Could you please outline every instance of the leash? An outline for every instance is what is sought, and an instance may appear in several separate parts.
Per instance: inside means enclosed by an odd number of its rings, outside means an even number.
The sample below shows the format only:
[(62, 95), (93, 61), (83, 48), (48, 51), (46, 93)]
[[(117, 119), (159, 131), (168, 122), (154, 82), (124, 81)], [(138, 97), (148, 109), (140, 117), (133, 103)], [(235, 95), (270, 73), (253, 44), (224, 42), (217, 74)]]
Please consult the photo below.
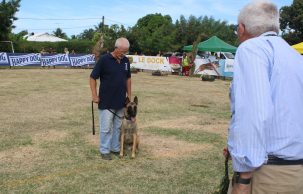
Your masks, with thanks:
[[(92, 116), (92, 134), (95, 135), (95, 128), (94, 113), (94, 103), (92, 100), (91, 104)], [(106, 109), (109, 111), (117, 117), (121, 119), (125, 118), (123, 117), (125, 116), (121, 117), (114, 112), (109, 109)]]
[(225, 166), (225, 170), (224, 175), (221, 179), (219, 187), (214, 193), (215, 194), (227, 194), (229, 186), (230, 180), (229, 180), (228, 163), (230, 155), (231, 154), (227, 153), (227, 158), (226, 156), (224, 164)]
[(94, 105), (93, 107), (94, 102), (92, 100), (91, 104), (92, 114), (92, 134), (95, 135), (95, 128), (94, 115)]
[(119, 118), (119, 119), (123, 119), (125, 117), (123, 116), (121, 117), (114, 112), (109, 109), (106, 109), (113, 114), (115, 114), (113, 115)]

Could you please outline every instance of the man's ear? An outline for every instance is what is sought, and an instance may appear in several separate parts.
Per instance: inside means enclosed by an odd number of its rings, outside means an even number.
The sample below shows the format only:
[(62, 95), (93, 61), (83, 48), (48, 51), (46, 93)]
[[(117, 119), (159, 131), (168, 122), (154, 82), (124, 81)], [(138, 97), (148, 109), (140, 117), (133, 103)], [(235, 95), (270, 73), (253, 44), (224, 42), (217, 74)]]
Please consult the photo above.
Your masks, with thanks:
[(138, 97), (136, 95), (134, 98), (134, 102), (138, 105)]
[(125, 103), (125, 107), (130, 101), (129, 97), (126, 97)]

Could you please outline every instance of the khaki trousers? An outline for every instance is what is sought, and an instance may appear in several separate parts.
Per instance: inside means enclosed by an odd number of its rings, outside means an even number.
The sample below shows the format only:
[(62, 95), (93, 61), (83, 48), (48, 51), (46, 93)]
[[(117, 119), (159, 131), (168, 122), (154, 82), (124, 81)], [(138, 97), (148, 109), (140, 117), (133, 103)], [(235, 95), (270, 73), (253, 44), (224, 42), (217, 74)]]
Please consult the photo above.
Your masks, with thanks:
[[(303, 165), (264, 165), (254, 172), (251, 184), (251, 194), (303, 194)], [(231, 183), (229, 189), (229, 194), (231, 193)]]

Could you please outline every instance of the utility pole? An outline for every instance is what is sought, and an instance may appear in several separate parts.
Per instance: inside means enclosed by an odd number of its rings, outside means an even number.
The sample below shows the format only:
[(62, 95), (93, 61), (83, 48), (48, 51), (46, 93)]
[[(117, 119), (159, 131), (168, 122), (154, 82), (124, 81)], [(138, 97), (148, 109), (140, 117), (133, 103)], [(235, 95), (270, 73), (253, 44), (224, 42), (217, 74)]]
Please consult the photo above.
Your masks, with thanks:
[(100, 43), (100, 48), (102, 49), (104, 45), (104, 16), (102, 16), (102, 22), (101, 26), (102, 24), (101, 28)]
[(104, 16), (102, 16), (102, 28), (101, 29), (103, 34), (104, 30)]

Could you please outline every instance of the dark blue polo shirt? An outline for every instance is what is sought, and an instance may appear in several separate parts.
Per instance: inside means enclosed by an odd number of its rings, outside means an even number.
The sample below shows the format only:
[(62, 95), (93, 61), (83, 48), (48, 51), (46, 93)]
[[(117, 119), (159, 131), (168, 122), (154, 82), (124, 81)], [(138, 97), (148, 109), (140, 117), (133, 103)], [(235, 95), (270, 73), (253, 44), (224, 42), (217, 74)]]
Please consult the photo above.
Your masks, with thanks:
[(97, 63), (91, 73), (90, 77), (96, 80), (96, 79), (100, 78), (99, 96), (100, 100), (99, 105), (98, 104), (99, 109), (113, 109), (117, 110), (123, 108), (125, 104), (125, 101), (127, 89), (127, 79), (131, 77), (130, 68), (130, 64), (128, 59), (129, 58), (125, 57), (119, 62), (109, 53), (102, 56)]

